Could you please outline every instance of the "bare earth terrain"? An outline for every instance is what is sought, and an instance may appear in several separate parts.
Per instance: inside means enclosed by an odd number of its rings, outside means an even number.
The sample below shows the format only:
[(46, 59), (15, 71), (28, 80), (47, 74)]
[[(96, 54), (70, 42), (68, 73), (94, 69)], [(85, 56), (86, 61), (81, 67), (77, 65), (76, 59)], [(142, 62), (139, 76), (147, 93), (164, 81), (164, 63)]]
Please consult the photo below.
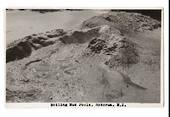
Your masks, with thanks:
[(145, 103), (160, 103), (160, 66), (161, 22), (148, 16), (137, 13), (131, 13), (123, 11), (81, 10), (83, 11), (65, 11), (41, 13), (30, 11), (17, 11), (7, 11), (7, 27), (6, 32), (7, 36), (6, 61), (6, 101), (9, 102), (122, 102)]

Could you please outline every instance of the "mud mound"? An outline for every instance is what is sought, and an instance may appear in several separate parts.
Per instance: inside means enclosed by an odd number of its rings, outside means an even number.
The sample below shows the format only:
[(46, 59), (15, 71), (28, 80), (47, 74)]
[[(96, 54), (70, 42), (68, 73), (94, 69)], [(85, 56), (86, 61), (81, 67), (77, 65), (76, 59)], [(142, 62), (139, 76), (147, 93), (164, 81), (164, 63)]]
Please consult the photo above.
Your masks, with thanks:
[(61, 29), (55, 29), (57, 30), (53, 30), (45, 32), (46, 33), (33, 34), (25, 37), (12, 43), (7, 46), (6, 55), (6, 61), (7, 63), (11, 61), (22, 59), (22, 58), (30, 56), (33, 50), (36, 50), (41, 48), (44, 47), (54, 44), (56, 40), (56, 37), (58, 37), (65, 34), (65, 32)]
[(87, 52), (86, 55), (100, 54), (100, 53), (111, 56), (111, 59), (110, 59), (104, 63), (107, 65), (111, 68), (116, 67), (121, 67), (119, 66), (126, 67), (130, 67), (130, 66), (139, 62), (139, 54), (137, 49), (137, 45), (128, 39), (124, 38), (123, 39), (116, 42), (113, 42), (112, 46), (108, 46), (106, 41), (99, 39), (94, 39), (91, 41), (90, 42), (87, 48), (85, 49), (89, 50), (85, 52)]
[(139, 58), (138, 45), (129, 39), (128, 39), (120, 34), (120, 33), (114, 32), (116, 31), (112, 29), (108, 26), (104, 26), (105, 28), (102, 27), (100, 31), (100, 36), (96, 38), (93, 38), (89, 43), (86, 49), (85, 54), (86, 55), (102, 54), (110, 56), (110, 59), (104, 63), (107, 65), (111, 68), (116, 67), (120, 67), (120, 66), (125, 68), (130, 66), (139, 62)]
[(91, 28), (96, 26), (107, 25), (112, 26), (119, 30), (123, 33), (136, 32), (142, 32), (148, 30), (152, 30), (157, 28), (161, 26), (160, 22), (156, 20), (151, 18), (151, 17), (143, 15), (136, 13), (118, 12), (112, 12), (98, 16), (93, 17), (90, 19), (83, 22), (82, 27), (83, 28)]

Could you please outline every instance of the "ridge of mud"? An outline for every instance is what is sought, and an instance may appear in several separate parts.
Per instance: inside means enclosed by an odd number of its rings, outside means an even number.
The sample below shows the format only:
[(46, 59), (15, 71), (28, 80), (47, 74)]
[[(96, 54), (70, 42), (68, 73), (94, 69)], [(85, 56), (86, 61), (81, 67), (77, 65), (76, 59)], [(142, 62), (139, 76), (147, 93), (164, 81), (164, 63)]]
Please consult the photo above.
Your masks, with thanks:
[(48, 31), (44, 33), (34, 34), (27, 36), (12, 43), (7, 46), (6, 55), (6, 63), (9, 63), (7, 62), (18, 60), (23, 58), (26, 57), (30, 56), (33, 50), (36, 50), (41, 48), (44, 47), (54, 44), (57, 39), (57, 37), (64, 35), (66, 33), (61, 29), (56, 29), (54, 30)]
[(45, 32), (46, 33), (33, 34), (25, 37), (12, 43), (7, 46), (6, 55), (6, 63), (17, 60), (19, 60), (25, 57), (29, 57), (31, 55), (32, 51), (37, 50), (50, 45), (54, 44), (57, 40), (62, 42), (64, 44), (69, 44), (74, 43), (81, 44), (86, 42), (99, 35), (100, 35), (99, 32), (100, 27), (96, 27), (86, 30), (71, 30), (66, 32), (62, 29), (57, 29)]

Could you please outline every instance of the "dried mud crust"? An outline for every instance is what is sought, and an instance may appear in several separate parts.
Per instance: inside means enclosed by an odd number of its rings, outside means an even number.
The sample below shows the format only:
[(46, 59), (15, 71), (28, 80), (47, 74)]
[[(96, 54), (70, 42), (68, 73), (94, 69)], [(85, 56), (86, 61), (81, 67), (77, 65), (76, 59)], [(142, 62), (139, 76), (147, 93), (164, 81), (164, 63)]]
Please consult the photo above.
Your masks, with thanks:
[[(94, 17), (82, 23), (82, 29), (67, 31), (63, 31), (62, 29), (58, 29), (38, 34), (33, 34), (13, 43), (7, 47), (7, 79), (6, 98), (7, 102), (68, 102), (72, 101), (77, 102), (118, 102), (122, 101), (127, 102), (159, 102), (159, 87), (160, 53), (153, 47), (149, 46), (145, 42), (141, 44), (143, 40), (135, 41), (139, 38), (132, 39), (130, 36), (126, 38), (126, 33), (136, 32), (132, 34), (140, 33), (142, 36), (146, 30), (152, 32), (152, 30), (159, 27), (159, 22), (149, 17), (138, 14), (121, 12), (119, 13), (110, 13)], [(126, 29), (131, 28), (131, 32), (126, 31)], [(150, 69), (153, 64), (156, 69)], [(146, 37), (145, 41), (150, 38)], [(154, 42), (159, 44), (158, 41), (154, 41)], [(148, 47), (145, 49), (146, 44)], [(123, 27), (117, 27), (118, 25)], [(125, 29), (125, 31), (121, 29), (120, 28)]]

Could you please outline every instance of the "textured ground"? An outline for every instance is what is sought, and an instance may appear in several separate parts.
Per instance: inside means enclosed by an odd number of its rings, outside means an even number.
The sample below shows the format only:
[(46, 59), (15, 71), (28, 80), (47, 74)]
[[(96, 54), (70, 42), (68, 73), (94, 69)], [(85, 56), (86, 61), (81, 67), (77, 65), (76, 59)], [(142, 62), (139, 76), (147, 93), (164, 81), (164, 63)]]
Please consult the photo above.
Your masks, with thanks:
[[(40, 33), (35, 32), (16, 41), (8, 44), (6, 54), (7, 52), (7, 62), (6, 66), (7, 70), (6, 91), (6, 98), (7, 102), (56, 102), (60, 101), (67, 102), (125, 102), (152, 103), (160, 103), (160, 57), (161, 27), (160, 22), (147, 16), (135, 13), (119, 12), (111, 12), (99, 15), (99, 14), (86, 20), (82, 20), (82, 22), (78, 27), (80, 28), (72, 28), (72, 30), (55, 29)], [(53, 14), (54, 13), (47, 13), (46, 16)], [(7, 41), (8, 37), (9, 33), (7, 33)], [(76, 11), (80, 13), (83, 11)]]

